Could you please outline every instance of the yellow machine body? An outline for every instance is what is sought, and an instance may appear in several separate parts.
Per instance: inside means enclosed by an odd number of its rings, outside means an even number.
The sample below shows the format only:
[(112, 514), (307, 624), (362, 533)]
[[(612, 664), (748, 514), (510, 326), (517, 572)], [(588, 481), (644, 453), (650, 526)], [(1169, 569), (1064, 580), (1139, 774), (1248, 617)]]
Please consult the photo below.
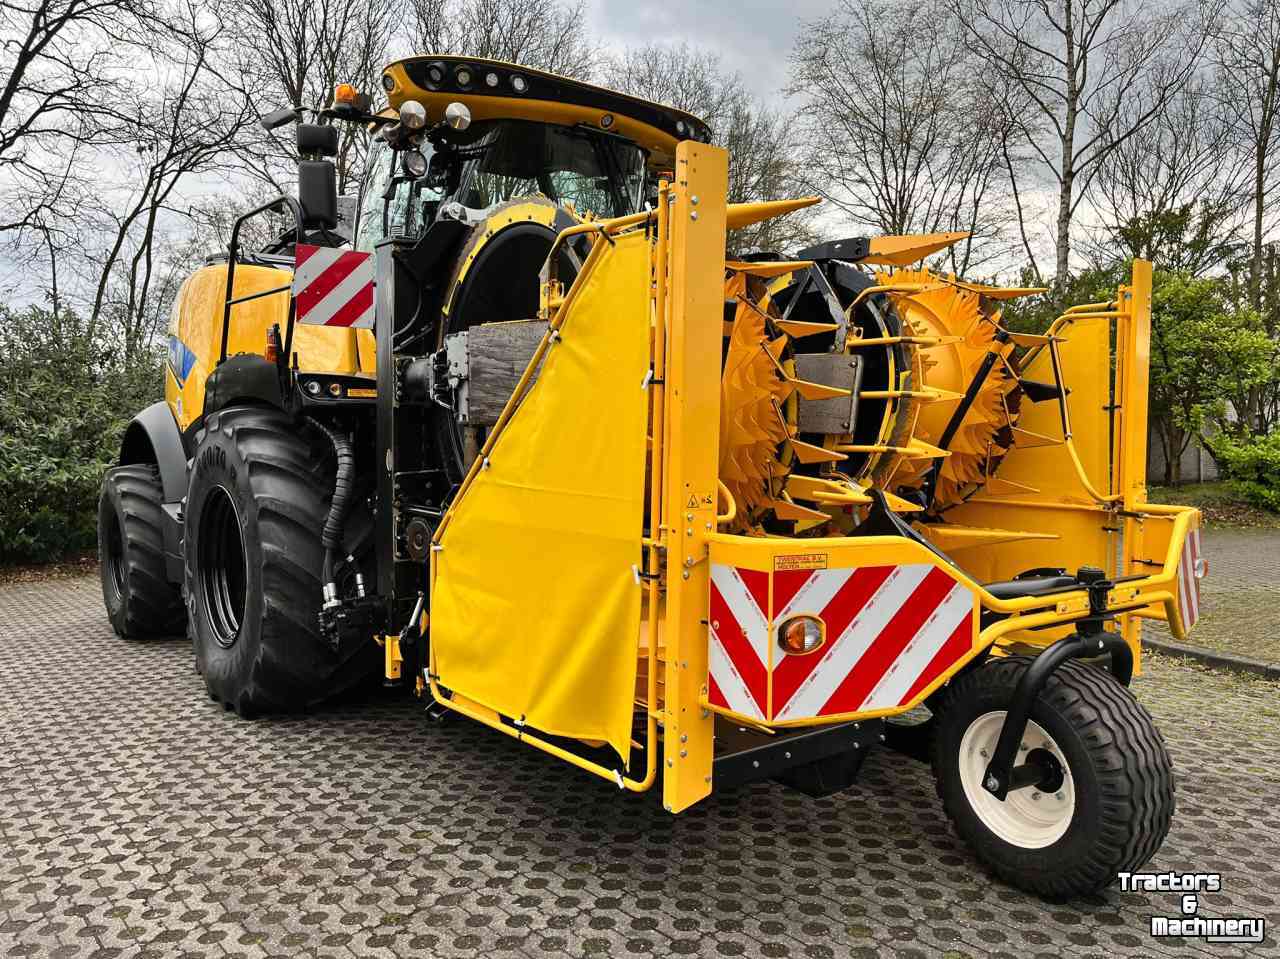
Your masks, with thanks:
[[(226, 264), (203, 266), (184, 282), (172, 306), (168, 330), (168, 361), (165, 374), (165, 397), (182, 432), (198, 421), (203, 411), (205, 383), (220, 357), (227, 275)], [(268, 331), (277, 324), (283, 333), (287, 325), (292, 274), (289, 269), (245, 264), (236, 268), (233, 299), (276, 290), (281, 291), (232, 305), (226, 356), (246, 353), (263, 355), (267, 347)], [(375, 341), (371, 331), (295, 324), (292, 348), (300, 370), (347, 375), (372, 376), (376, 369)]]
[[(759, 287), (809, 264), (725, 263), (725, 230), (794, 209), (797, 204), (726, 204), (727, 155), (716, 147), (684, 141), (655, 211), (572, 226), (556, 242), (586, 233), (592, 250), (567, 292), (546, 279), (543, 340), (435, 534), (430, 566), (430, 691), (438, 702), (634, 791), (650, 788), (661, 765), (664, 806), (677, 813), (711, 792), (716, 714), (763, 731), (892, 715), (913, 709), (981, 653), (1045, 647), (1090, 611), (1085, 589), (1003, 598), (984, 586), (1038, 567), (1098, 566), (1115, 582), (1106, 605), (1139, 662), (1138, 619), (1162, 618), (1180, 638), (1192, 625), (1200, 574), (1197, 510), (1145, 503), (1147, 353), (1150, 330), (1150, 265), (1140, 260), (1114, 300), (1068, 310), (1043, 337), (1008, 335), (995, 319), (1001, 292), (901, 269), (942, 241), (896, 242), (881, 248), (878, 288), (920, 315), (897, 336), (917, 341), (887, 398), (910, 408), (886, 412), (881, 458), (857, 478), (827, 468), (845, 460), (846, 451), (802, 439), (787, 408), (802, 399), (841, 397), (832, 387), (800, 380), (782, 340), (816, 331), (782, 318)], [(1007, 369), (978, 418), (1004, 408), (1014, 382), (1060, 382), (1059, 399), (1026, 404), (1001, 422), (998, 456), (976, 450), (983, 437), (974, 430), (969, 464), (952, 472), (946, 507), (909, 535), (847, 535), (880, 499), (909, 519), (920, 506), (905, 498), (925, 462), (946, 457), (933, 444), (945, 418), (928, 408), (955, 410), (974, 356), (992, 352)], [(810, 666), (784, 656), (779, 639), (787, 616), (839, 616), (842, 602), (854, 620), (837, 636), (826, 621)], [(861, 657), (836, 657), (836, 643), (878, 615)], [(611, 745), (612, 762), (570, 747)], [(749, 301), (725, 320), (726, 293)], [(768, 319), (748, 328), (753, 310)], [(641, 746), (645, 767), (631, 768)]]

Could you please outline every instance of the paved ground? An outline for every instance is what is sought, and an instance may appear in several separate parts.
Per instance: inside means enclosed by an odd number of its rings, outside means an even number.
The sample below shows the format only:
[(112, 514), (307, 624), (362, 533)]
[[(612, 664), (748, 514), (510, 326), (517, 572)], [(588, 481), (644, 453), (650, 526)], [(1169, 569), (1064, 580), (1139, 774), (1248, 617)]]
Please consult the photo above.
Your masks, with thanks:
[[(1207, 576), (1202, 585), (1202, 607), (1201, 616), (1187, 644), (1223, 652), (1238, 654), (1268, 663), (1280, 664), (1280, 529), (1206, 529), (1203, 538), (1204, 554), (1209, 566)], [(1149, 623), (1147, 627), (1153, 637), (1172, 638), (1163, 623)]]
[[(876, 956), (1241, 955), (1240, 947), (1156, 943), (1147, 936), (1150, 914), (1177, 915), (1177, 895), (1110, 892), (1088, 901), (1048, 906), (986, 877), (942, 818), (926, 768), (884, 751), (871, 756), (860, 785), (836, 798), (816, 802), (768, 783), (714, 797), (678, 819), (662, 813), (657, 795), (632, 797), (474, 724), (431, 725), (415, 703), (381, 700), (337, 707), (304, 717), (244, 722), (209, 702), (184, 642), (126, 643), (111, 635), (101, 611), (95, 579), (0, 586), (0, 956), (489, 956), (670, 955), (795, 957)], [(1204, 914), (1267, 916), (1269, 938), (1254, 954), (1275, 956), (1280, 915), (1280, 684), (1150, 659), (1136, 690), (1165, 730), (1179, 774), (1175, 827), (1151, 868), (1223, 872), (1225, 891), (1204, 897)]]

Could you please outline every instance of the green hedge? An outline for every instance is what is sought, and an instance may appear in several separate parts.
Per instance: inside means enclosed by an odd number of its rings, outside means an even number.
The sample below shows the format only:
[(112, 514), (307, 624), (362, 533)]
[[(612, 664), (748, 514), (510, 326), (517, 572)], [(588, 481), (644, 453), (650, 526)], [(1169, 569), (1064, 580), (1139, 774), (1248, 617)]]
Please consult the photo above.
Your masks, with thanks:
[(1215, 441), (1214, 453), (1231, 486), (1240, 496), (1253, 505), (1263, 509), (1280, 512), (1280, 429), (1263, 436), (1244, 439), (1221, 438)]
[(110, 346), (104, 346), (91, 328), (74, 314), (31, 309), (18, 314), (0, 307), (0, 564), (48, 561), (93, 548), (96, 542), (96, 505), (102, 474), (117, 458), (120, 439), (129, 418), (161, 394), (161, 358), (152, 352), (128, 361)]

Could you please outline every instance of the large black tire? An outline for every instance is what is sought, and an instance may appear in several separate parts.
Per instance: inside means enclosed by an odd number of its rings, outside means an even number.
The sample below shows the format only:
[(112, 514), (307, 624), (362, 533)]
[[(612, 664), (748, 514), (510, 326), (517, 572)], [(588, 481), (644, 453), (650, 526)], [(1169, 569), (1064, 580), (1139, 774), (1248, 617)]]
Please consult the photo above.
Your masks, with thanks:
[(102, 591), (108, 617), (116, 633), (128, 639), (180, 635), (183, 631), (185, 612), (179, 586), (167, 579), (163, 537), (162, 514), (163, 491), (157, 468), (150, 465), (126, 465), (108, 470), (103, 478), (98, 511), (98, 545)]
[(1104, 670), (1072, 660), (1058, 668), (1034, 703), (1018, 762), (1041, 748), (1065, 775), (1057, 789), (1042, 793), (1035, 787), (1012, 792), (1003, 804), (981, 789), (981, 774), (1020, 675), (1031, 660), (1025, 656), (995, 659), (954, 682), (941, 704), (933, 753), (933, 765), (939, 796), (959, 835), (998, 876), (1010, 884), (1055, 901), (1092, 893), (1114, 882), (1120, 871), (1135, 871), (1156, 853), (1169, 829), (1174, 809), (1174, 779), (1169, 753), (1150, 716), (1129, 691)]
[[(380, 663), (380, 651), (370, 637), (332, 650), (319, 631), (318, 615), (322, 601), (323, 528), (331, 496), (336, 466), (331, 444), (317, 430), (274, 408), (236, 407), (210, 414), (199, 436), (186, 505), (184, 548), (189, 630), (198, 664), (211, 696), (244, 716), (303, 708), (339, 693), (368, 678)], [(353, 511), (367, 513), (358, 503)]]

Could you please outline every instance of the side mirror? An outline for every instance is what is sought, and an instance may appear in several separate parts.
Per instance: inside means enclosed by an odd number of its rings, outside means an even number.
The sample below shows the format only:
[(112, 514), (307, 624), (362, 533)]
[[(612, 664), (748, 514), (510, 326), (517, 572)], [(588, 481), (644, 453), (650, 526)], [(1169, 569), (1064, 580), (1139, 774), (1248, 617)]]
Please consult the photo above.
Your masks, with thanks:
[(283, 108), (272, 112), (260, 118), (260, 124), (265, 130), (270, 131), (278, 128), (288, 123), (299, 119), (298, 113), (292, 108)]
[(332, 125), (325, 125), (300, 123), (296, 130), (296, 141), (299, 154), (304, 155), (313, 154), (328, 157), (336, 156), (338, 152), (338, 129)]
[(298, 198), (303, 214), (304, 227), (311, 228), (331, 229), (339, 223), (336, 172), (333, 162), (327, 160), (301, 160), (298, 165)]
[(449, 127), (456, 131), (464, 131), (470, 126), (472, 119), (470, 111), (466, 105), (460, 102), (454, 101), (445, 108), (444, 121)]

